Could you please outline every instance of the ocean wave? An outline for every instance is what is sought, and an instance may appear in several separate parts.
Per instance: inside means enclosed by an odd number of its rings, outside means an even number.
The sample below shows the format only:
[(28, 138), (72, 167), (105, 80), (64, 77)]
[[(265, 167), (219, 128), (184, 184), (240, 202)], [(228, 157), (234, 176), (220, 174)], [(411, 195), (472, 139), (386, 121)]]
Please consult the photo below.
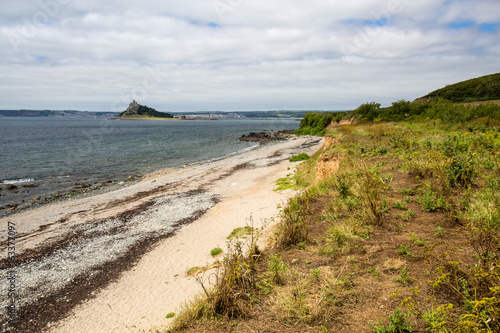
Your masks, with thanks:
[(230, 157), (248, 152), (258, 148), (261, 145), (257, 143), (249, 147), (244, 148), (222, 156), (217, 157), (207, 160), (200, 161), (192, 163), (191, 165), (196, 165), (205, 163), (209, 163), (218, 161), (223, 160)]
[(235, 155), (243, 153), (250, 151), (251, 151), (258, 148), (261, 145), (258, 143), (255, 144), (249, 147), (241, 149), (236, 152), (231, 154), (231, 155)]
[(34, 179), (32, 178), (24, 178), (26, 179), (9, 180), (4, 180), (0, 182), (0, 183), (5, 184), (16, 184), (29, 183), (34, 182)]

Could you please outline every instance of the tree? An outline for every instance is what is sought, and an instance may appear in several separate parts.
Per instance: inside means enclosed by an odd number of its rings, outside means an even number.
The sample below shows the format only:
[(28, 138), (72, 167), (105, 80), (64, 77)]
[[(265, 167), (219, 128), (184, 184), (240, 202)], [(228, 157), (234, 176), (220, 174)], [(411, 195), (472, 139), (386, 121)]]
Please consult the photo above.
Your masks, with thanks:
[(397, 116), (401, 117), (407, 115), (409, 115), (411, 110), (410, 102), (403, 99), (392, 103), (391, 111), (391, 115), (393, 116)]
[(370, 103), (366, 103), (361, 105), (355, 110), (354, 111), (354, 115), (359, 117), (362, 118), (372, 121), (377, 117), (378, 117), (380, 113), (380, 109), (381, 103), (371, 102)]

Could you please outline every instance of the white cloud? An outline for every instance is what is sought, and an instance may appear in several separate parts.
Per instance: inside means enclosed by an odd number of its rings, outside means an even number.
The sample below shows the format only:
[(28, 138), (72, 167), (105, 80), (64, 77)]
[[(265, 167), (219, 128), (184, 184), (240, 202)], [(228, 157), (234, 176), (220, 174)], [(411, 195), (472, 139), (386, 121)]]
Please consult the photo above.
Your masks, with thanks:
[[(414, 99), (446, 84), (477, 76), (498, 72), (499, 32), (481, 32), (477, 25), (500, 22), (497, 1), (427, 1), (393, 0), (376, 2), (369, 0), (359, 0), (346, 3), (320, 0), (305, 2), (297, 0), (274, 2), (260, 0), (168, 1), (107, 1), (41, 0), (44, 6), (37, 2), (11, 2), (0, 16), (0, 69), (4, 75), (0, 87), (0, 108), (66, 108), (96, 110), (112, 110), (133, 97), (161, 110), (233, 110), (282, 108), (349, 109), (372, 99), (386, 104), (402, 98)], [(451, 29), (448, 24), (466, 20), (473, 22), (470, 27)]]

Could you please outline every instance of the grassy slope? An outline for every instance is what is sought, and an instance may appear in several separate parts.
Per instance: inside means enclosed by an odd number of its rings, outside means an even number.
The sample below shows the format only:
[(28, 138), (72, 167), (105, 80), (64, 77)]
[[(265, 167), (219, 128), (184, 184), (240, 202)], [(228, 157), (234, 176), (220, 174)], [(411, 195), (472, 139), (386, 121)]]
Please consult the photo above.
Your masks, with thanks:
[(175, 318), (174, 332), (336, 332), (342, 330), (349, 332), (392, 332), (390, 325), (401, 328), (408, 323), (416, 332), (454, 330), (469, 332), (499, 328), (500, 272), (498, 230), (500, 226), (500, 129), (471, 128), (470, 123), (467, 131), (455, 126), (426, 123), (387, 123), (337, 127), (326, 135), (335, 137), (335, 143), (303, 164), (295, 179), (302, 185), (314, 182), (316, 163), (341, 159), (339, 170), (292, 199), (282, 213), (282, 221), (276, 233), (276, 246), (263, 253), (249, 251), (253, 256), (242, 256), (242, 245), (237, 245), (226, 255), (217, 286)]
[(473, 102), (500, 99), (500, 73), (497, 73), (456, 83), (434, 91), (423, 97), (424, 98), (443, 98), (455, 102)]

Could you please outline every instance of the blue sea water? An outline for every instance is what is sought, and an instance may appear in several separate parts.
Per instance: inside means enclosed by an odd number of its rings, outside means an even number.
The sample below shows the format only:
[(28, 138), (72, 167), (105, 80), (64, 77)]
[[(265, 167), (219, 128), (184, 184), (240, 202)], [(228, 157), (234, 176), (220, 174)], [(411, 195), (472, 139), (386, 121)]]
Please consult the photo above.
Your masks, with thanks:
[[(293, 119), (232, 119), (181, 121), (149, 120), (113, 120), (102, 118), (66, 118), (38, 117), (34, 118), (0, 117), (0, 196), (0, 215), (19, 203), (21, 207), (55, 197), (65, 197), (69, 193), (82, 192), (84, 188), (92, 189), (107, 184), (114, 184), (139, 177), (156, 170), (179, 167), (184, 165), (222, 158), (255, 147), (254, 143), (237, 141), (241, 135), (263, 130), (274, 130), (297, 129), (300, 123)], [(7, 189), (8, 185), (15, 185), (18, 189)]]

